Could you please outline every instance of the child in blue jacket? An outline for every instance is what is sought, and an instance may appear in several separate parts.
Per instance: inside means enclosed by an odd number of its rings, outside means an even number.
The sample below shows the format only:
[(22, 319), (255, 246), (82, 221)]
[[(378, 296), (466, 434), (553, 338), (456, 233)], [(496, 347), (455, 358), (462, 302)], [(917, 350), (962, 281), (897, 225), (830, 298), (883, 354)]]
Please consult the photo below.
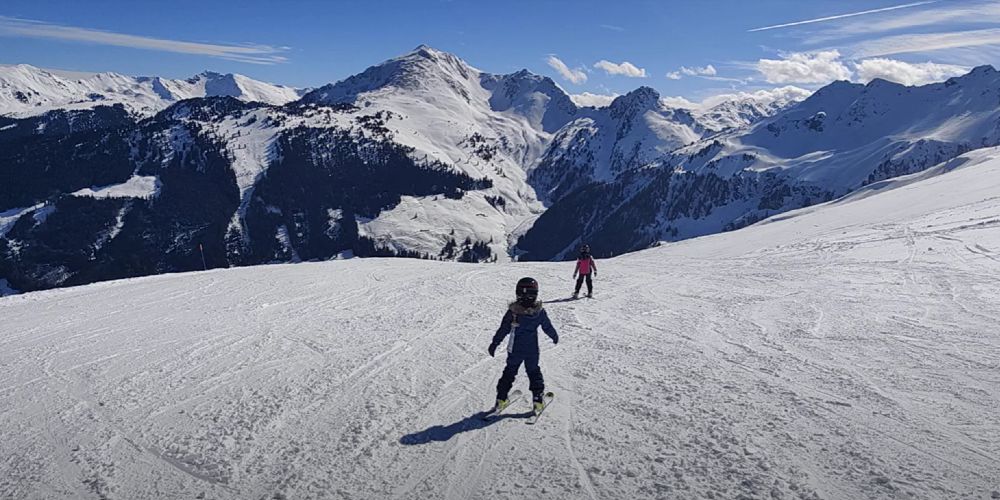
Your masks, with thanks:
[(537, 300), (539, 287), (536, 280), (526, 277), (518, 281), (516, 288), (517, 302), (511, 303), (487, 351), (493, 357), (497, 348), (509, 333), (512, 337), (508, 343), (508, 355), (506, 365), (497, 384), (497, 396), (496, 409), (507, 406), (508, 395), (521, 364), (523, 363), (529, 379), (529, 390), (532, 392), (535, 412), (539, 412), (543, 404), (544, 382), (539, 363), (538, 331), (539, 326), (551, 338), (554, 344), (558, 344), (558, 335), (540, 301)]

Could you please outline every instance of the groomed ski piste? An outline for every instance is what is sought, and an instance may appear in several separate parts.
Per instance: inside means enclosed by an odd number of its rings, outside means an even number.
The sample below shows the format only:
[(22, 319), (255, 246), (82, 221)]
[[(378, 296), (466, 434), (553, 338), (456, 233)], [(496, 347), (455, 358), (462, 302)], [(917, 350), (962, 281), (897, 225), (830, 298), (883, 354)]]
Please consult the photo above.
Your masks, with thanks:
[[(461, 264), (399, 259), (362, 259), (234, 269), (150, 277), (0, 298), (0, 498), (215, 498), (410, 498), (414, 499), (587, 498), (1000, 498), (1000, 152), (984, 149), (918, 176), (883, 182), (845, 200), (782, 215), (751, 227), (600, 261), (594, 299), (570, 301), (572, 263)], [(477, 417), (491, 405), (503, 361), (485, 353), (518, 278), (536, 277), (561, 341), (555, 347), (542, 335), (542, 370), (556, 398), (536, 426), (523, 425), (528, 400), (488, 423)], [(527, 390), (523, 371), (514, 388)]]

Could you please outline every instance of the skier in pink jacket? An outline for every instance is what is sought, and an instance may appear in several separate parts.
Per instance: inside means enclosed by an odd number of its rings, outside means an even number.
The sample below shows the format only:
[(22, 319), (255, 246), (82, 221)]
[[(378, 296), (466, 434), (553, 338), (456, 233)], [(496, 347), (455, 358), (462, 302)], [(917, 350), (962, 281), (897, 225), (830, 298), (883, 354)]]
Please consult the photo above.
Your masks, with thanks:
[(576, 263), (573, 277), (577, 280), (574, 293), (572, 298), (577, 298), (583, 283), (586, 279), (588, 293), (586, 297), (592, 297), (593, 288), (591, 274), (596, 277), (597, 271), (596, 263), (591, 255), (589, 245), (583, 245)]

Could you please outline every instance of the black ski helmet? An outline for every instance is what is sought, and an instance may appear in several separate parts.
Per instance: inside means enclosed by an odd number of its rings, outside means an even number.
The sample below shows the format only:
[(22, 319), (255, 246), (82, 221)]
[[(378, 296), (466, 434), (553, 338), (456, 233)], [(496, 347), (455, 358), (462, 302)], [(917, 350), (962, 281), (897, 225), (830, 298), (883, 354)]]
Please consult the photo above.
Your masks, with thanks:
[(524, 277), (517, 282), (515, 294), (516, 293), (517, 300), (523, 304), (532, 304), (537, 300), (539, 287), (538, 283), (535, 279), (528, 277)]
[(581, 250), (580, 250), (582, 254), (590, 254), (590, 248), (589, 244), (584, 244), (581, 248)]

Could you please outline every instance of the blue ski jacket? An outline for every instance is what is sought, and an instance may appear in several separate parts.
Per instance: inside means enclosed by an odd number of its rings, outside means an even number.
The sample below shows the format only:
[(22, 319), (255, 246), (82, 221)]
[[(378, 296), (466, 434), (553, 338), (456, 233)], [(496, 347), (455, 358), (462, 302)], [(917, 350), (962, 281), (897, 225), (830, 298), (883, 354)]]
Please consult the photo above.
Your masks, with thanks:
[(538, 330), (539, 326), (551, 338), (554, 343), (558, 343), (558, 335), (541, 303), (537, 302), (533, 307), (525, 307), (516, 302), (510, 305), (502, 320), (501, 324), (494, 336), (491, 346), (495, 349), (509, 333), (512, 337), (508, 344), (508, 353), (525, 355), (538, 353)]

